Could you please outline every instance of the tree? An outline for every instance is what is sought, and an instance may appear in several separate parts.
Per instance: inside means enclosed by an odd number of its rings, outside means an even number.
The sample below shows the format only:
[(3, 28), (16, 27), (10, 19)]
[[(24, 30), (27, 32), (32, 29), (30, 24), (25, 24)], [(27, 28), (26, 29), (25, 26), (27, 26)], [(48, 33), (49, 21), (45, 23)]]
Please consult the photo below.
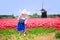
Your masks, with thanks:
[(29, 15), (29, 17), (34, 18), (41, 18), (39, 17), (41, 16), (36, 13), (32, 14), (34, 15)]

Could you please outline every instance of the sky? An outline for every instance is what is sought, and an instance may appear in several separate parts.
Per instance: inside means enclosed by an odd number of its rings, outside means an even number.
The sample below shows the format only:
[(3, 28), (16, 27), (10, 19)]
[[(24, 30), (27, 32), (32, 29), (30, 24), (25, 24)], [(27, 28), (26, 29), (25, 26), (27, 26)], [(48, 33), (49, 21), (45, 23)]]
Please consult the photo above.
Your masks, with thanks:
[[(36, 13), (40, 14), (42, 13), (38, 10), (41, 10), (42, 6), (42, 1), (43, 1), (43, 8), (47, 10), (47, 14), (60, 14), (60, 3), (59, 5), (60, 1), (60, 0), (5, 0), (0, 0), (0, 15), (10, 15), (14, 14), (16, 16), (20, 14), (23, 9), (25, 9), (31, 12), (29, 13), (31, 14)], [(20, 12), (19, 10), (20, 8)]]

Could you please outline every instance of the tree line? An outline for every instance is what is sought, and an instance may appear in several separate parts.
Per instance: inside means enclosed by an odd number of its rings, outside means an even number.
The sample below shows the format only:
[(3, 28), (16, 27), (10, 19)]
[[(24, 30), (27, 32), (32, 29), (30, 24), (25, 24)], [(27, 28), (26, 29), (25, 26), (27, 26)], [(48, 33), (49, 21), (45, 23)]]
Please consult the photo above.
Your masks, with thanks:
[[(27, 15), (31, 18), (41, 18), (41, 15), (37, 14), (39, 13), (34, 13), (31, 15)], [(15, 18), (19, 16), (9, 15), (0, 15), (0, 18)], [(57, 18), (55, 17), (59, 18), (60, 16), (60, 14), (51, 14), (46, 16), (49, 18)]]
[[(47, 18), (54, 18), (58, 17), (59, 19), (60, 15), (60, 14), (51, 14), (47, 15)], [(34, 15), (29, 15), (30, 18), (41, 18), (41, 15), (40, 15), (36, 13), (32, 14)]]

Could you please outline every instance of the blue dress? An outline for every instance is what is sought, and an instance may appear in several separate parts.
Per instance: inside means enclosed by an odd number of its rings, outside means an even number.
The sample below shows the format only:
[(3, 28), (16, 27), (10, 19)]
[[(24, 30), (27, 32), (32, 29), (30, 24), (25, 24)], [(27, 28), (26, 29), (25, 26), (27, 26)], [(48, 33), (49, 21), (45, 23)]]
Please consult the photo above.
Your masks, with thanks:
[(20, 17), (20, 19), (17, 25), (17, 30), (18, 32), (22, 32), (22, 31), (26, 32), (25, 21), (26, 20), (21, 18), (23, 17)]

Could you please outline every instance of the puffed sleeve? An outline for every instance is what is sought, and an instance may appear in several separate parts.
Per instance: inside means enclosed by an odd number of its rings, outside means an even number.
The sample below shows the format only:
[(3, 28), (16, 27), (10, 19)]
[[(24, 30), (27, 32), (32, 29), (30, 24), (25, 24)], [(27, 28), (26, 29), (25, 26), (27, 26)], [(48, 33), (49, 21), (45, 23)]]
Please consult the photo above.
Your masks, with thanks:
[(30, 18), (27, 16), (25, 22), (26, 25), (28, 19)]

